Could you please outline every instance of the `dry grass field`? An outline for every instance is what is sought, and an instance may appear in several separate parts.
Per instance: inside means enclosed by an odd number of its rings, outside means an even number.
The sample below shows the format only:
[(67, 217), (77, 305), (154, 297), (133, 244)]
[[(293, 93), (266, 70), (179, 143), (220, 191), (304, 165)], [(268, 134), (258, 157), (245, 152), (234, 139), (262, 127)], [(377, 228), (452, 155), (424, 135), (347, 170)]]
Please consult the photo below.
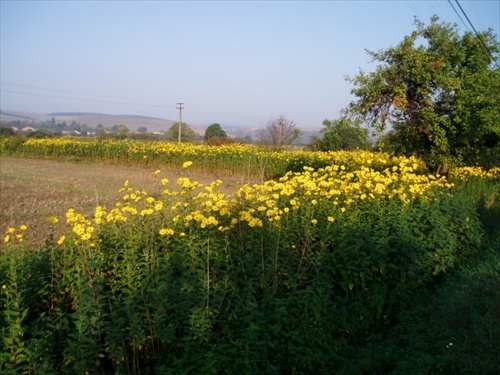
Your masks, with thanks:
[[(53, 215), (63, 219), (68, 209), (72, 208), (86, 215), (92, 215), (97, 205), (112, 206), (124, 195), (119, 192), (127, 179), (134, 188), (144, 190), (151, 194), (159, 193), (162, 189), (160, 184), (149, 176), (156, 169), (119, 165), (63, 162), (48, 160), (0, 157), (0, 229), (3, 233), (10, 227), (18, 227), (24, 224), (28, 226), (30, 235), (29, 242), (37, 245), (43, 243), (49, 231), (50, 223), (47, 218)], [(159, 178), (169, 178), (173, 187), (178, 177), (189, 177), (206, 185), (217, 179), (224, 180), (223, 191), (230, 192), (235, 191), (243, 182), (234, 176), (206, 175), (194, 173), (187, 170), (162, 170)]]

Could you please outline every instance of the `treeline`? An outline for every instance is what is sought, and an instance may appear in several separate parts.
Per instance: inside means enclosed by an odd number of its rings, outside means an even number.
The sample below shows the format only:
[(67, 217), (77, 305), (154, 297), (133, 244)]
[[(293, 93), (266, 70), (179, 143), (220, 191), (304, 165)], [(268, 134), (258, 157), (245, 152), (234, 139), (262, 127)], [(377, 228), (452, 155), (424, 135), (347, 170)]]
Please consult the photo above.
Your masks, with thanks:
[[(102, 124), (93, 125), (83, 124), (73, 121), (68, 124), (66, 121), (59, 122), (52, 118), (51, 120), (43, 121), (22, 120), (0, 121), (0, 136), (12, 136), (16, 135), (28, 138), (51, 138), (64, 136), (87, 137), (96, 137), (104, 139), (120, 139), (161, 140), (176, 142), (178, 141), (179, 128), (178, 123), (174, 123), (169, 129), (157, 132), (149, 132), (147, 127), (144, 126), (138, 127), (136, 131), (131, 130), (125, 124), (116, 124), (111, 126), (107, 126)], [(181, 142), (207, 143), (217, 145), (232, 143), (252, 144), (254, 141), (250, 135), (229, 137), (219, 124), (212, 124), (206, 129), (205, 134), (200, 134), (196, 132), (186, 123), (182, 123), (181, 132)]]
[[(11, 135), (16, 134), (23, 134), (27, 136), (31, 136), (35, 133), (48, 137), (65, 135), (82, 136), (99, 136), (104, 134), (119, 135), (127, 135), (131, 133), (130, 129), (126, 126), (122, 124), (116, 124), (111, 126), (107, 126), (102, 124), (92, 125), (84, 124), (74, 121), (69, 122), (63, 121), (56, 121), (54, 117), (50, 120), (44, 121), (32, 121), (22, 120), (0, 121), (1, 134), (6, 134)], [(139, 128), (137, 133), (146, 132), (147, 128)]]

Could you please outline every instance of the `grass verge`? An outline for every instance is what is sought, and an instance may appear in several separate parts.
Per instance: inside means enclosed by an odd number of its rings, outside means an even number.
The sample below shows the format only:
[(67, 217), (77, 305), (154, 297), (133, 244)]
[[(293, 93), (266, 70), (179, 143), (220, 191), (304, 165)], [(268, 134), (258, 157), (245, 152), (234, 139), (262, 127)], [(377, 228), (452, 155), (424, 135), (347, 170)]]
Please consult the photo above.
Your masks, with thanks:
[(500, 201), (480, 209), (486, 233), (481, 252), (462, 262), (439, 283), (412, 296), (402, 304), (403, 308), (398, 317), (398, 321), (386, 337), (376, 339), (359, 351), (359, 355), (343, 369), (342, 374), (476, 374), (500, 374), (500, 226)]

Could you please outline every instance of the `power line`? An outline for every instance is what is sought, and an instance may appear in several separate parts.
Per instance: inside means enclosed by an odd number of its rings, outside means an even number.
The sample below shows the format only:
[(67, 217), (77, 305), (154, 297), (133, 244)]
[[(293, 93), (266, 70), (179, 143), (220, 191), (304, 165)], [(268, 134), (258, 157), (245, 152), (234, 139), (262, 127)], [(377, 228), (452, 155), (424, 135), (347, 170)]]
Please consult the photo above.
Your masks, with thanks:
[(472, 7), (475, 17), (479, 24), (479, 27), (483, 30), (487, 28), (485, 27), (480, 14), (477, 8), (476, 3), (475, 1), (470, 2), (470, 3)]
[(455, 0), (456, 3), (465, 17), (472, 28), (475, 34), (480, 41), (483, 47), (492, 60), (499, 69), (500, 67), (493, 56), (491, 52), (484, 41), (482, 37), (477, 31), (472, 23), (466, 13), (463, 9), (458, 0)]
[[(143, 106), (159, 108), (174, 108), (175, 106), (174, 102), (167, 103), (156, 100), (151, 100), (129, 97), (123, 97), (107, 95), (87, 93), (75, 91), (64, 90), (53, 88), (20, 84), (7, 82), (0, 82), (1, 85), (6, 86), (10, 86), (28, 89), (42, 90), (56, 93), (56, 94), (48, 93), (38, 93), (21, 90), (0, 89), (1, 92), (10, 93), (33, 96), (42, 97), (83, 101), (88, 102), (114, 104), (119, 104), (135, 106)], [(216, 111), (198, 106), (190, 106), (191, 111), (209, 114), (217, 116), (229, 116), (242, 119), (263, 122), (264, 120), (255, 117), (222, 111)], [(96, 98), (105, 98), (121, 100), (127, 100), (145, 102), (144, 104), (128, 102), (100, 99)], [(97, 97), (95, 98), (84, 98), (74, 97), (77, 96), (84, 96)], [(57, 95), (57, 93), (67, 94), (71, 94), (74, 96)], [(153, 103), (160, 103), (158, 104), (151, 104)]]
[(448, 0), (448, 2), (458, 17), (462, 23), (466, 28), (470, 33), (470, 30), (468, 26), (462, 18), (460, 14), (454, 6), (451, 0)]
[[(162, 106), (164, 106), (164, 102), (156, 100), (149, 100), (137, 98), (129, 97), (112, 96), (110, 95), (96, 94), (65, 90), (36, 86), (27, 85), (5, 82), (0, 82), (1, 85), (11, 86), (18, 87), (48, 91), (64, 93), (67, 93), (75, 95), (99, 97), (114, 99), (133, 100), (149, 102), (163, 103)], [(43, 94), (38, 94), (41, 95)], [(173, 102), (172, 105), (173, 107)]]
[(479, 35), (477, 31), (467, 15), (460, 4), (458, 0), (455, 0), (455, 1), (463, 14), (474, 31), (474, 32), (478, 37)]
[(241, 115), (228, 112), (214, 111), (208, 109), (203, 107), (191, 105), (190, 108), (191, 112), (192, 111), (210, 114), (214, 115), (218, 115), (229, 116), (244, 119), (257, 121), (262, 122), (266, 121), (264, 120), (263, 119), (245, 115)]
[(104, 103), (113, 104), (120, 104), (137, 106), (159, 107), (163, 108), (167, 107), (171, 107), (171, 106), (151, 104), (143, 104), (111, 101), (99, 99), (79, 98), (64, 96), (52, 95), (46, 94), (42, 94), (10, 90), (3, 89), (0, 91), (5, 92), (19, 94), (35, 96), (41, 97), (45, 97), (63, 99), (83, 101), (90, 102)]

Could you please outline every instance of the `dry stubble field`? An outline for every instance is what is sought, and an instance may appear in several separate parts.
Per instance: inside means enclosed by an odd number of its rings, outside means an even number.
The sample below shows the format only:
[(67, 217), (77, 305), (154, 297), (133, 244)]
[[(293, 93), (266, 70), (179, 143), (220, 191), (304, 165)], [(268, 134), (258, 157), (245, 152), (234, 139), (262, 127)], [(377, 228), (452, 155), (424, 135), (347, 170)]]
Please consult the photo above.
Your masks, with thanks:
[[(68, 209), (72, 208), (86, 215), (91, 215), (99, 204), (111, 208), (124, 194), (119, 192), (127, 179), (135, 189), (145, 190), (151, 194), (158, 194), (163, 190), (159, 182), (148, 176), (158, 168), (145, 168), (132, 166), (84, 163), (73, 163), (48, 160), (0, 157), (0, 229), (3, 233), (10, 227), (18, 227), (24, 224), (29, 228), (29, 242), (38, 245), (44, 242), (49, 232), (50, 223), (47, 218), (53, 215), (63, 219)], [(221, 189), (226, 192), (234, 192), (242, 183), (246, 182), (235, 176), (205, 175), (185, 170), (162, 170), (158, 178), (169, 178), (172, 189), (178, 177), (189, 177), (204, 184), (208, 184), (217, 179), (221, 179), (224, 183)]]

